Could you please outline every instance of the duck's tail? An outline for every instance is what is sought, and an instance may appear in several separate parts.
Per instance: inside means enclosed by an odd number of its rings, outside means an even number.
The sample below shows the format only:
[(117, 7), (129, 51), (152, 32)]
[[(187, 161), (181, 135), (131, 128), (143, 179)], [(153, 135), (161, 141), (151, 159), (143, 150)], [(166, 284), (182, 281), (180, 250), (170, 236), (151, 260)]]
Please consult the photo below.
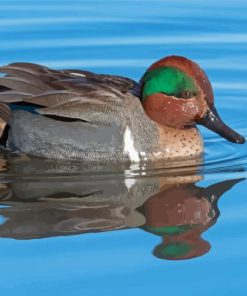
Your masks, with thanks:
[[(11, 117), (12, 111), (17, 109), (22, 109), (29, 108), (28, 103), (25, 103), (25, 101), (32, 97), (53, 89), (54, 88), (50, 87), (48, 82), (50, 81), (49, 76), (42, 79), (42, 75), (52, 72), (53, 71), (43, 66), (29, 63), (14, 63), (9, 65), (0, 67), (0, 73), (6, 74), (4, 76), (0, 76), (0, 145), (6, 145), (6, 141), (8, 136), (9, 124)], [(47, 81), (41, 81), (47, 78)]]
[(10, 108), (7, 104), (0, 102), (0, 128), (2, 125), (2, 123), (9, 123), (10, 118), (11, 116), (11, 110)]
[[(8, 105), (0, 101), (0, 145), (2, 146), (6, 146), (7, 141), (8, 137), (9, 126), (8, 124), (10, 120), (11, 116), (11, 110)], [(1, 86), (0, 87), (0, 93), (6, 91), (6, 88)]]

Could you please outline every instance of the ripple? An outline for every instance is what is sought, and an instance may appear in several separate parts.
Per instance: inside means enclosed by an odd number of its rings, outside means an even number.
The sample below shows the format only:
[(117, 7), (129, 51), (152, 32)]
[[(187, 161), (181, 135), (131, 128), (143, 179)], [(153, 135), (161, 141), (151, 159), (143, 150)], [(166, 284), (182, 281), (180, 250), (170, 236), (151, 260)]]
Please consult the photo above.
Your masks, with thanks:
[[(67, 67), (77, 67), (75, 68), (84, 67), (89, 67), (93, 68), (95, 67), (99, 68), (116, 67), (122, 67), (120, 68), (129, 67), (135, 67), (142, 68), (147, 67), (153, 63), (154, 59), (149, 58), (145, 58), (125, 59), (121, 58), (113, 59), (115, 58), (108, 59), (74, 59), (52, 60), (41, 60), (37, 62), (44, 65), (51, 67), (58, 68)], [(247, 63), (243, 63), (239, 60), (228, 60), (228, 64), (224, 64), (226, 60), (216, 59), (215, 60), (207, 59), (201, 60), (199, 59), (195, 61), (205, 70), (210, 69), (217, 69), (242, 70), (246, 70), (247, 66)], [(212, 83), (215, 89), (223, 89), (230, 90), (228, 89), (237, 90), (246, 90), (247, 84), (245, 83), (228, 83), (220, 81)], [(243, 59), (247, 59), (244, 56)]]
[(30, 40), (13, 40), (15, 41), (7, 40), (3, 40), (1, 43), (1, 49), (4, 50), (12, 49), (14, 47), (20, 49), (51, 48), (55, 48), (62, 47), (64, 48), (80, 46), (80, 47), (103, 46), (118, 46), (141, 45), (159, 45), (200, 44), (223, 44), (221, 43), (229, 44), (234, 43), (243, 44), (247, 43), (247, 34), (243, 33), (233, 34), (227, 34), (223, 33), (217, 34), (208, 34), (204, 33), (206, 34), (200, 36), (196, 35), (195, 36), (191, 35), (161, 36), (145, 36), (141, 37), (139, 36), (109, 37), (99, 38), (101, 37), (93, 38), (55, 38), (51, 40), (46, 39)]
[[(26, 26), (30, 26), (30, 25), (34, 26), (58, 24), (62, 24), (93, 23), (91, 24), (98, 23), (150, 23), (155, 24), (164, 23), (164, 20), (155, 19), (135, 18), (123, 18), (123, 19), (115, 17), (59, 17), (47, 17), (45, 18), (27, 18), (29, 19), (23, 18), (4, 19), (0, 20), (0, 22), (1, 30), (6, 28), (8, 29), (11, 27), (18, 27), (14, 29), (18, 29), (21, 25), (21, 27)], [(170, 21), (172, 20), (165, 20), (165, 22)]]
[(224, 167), (232, 167), (240, 165), (245, 167), (247, 164), (247, 153), (245, 144), (244, 147), (239, 147), (239, 145), (233, 144), (230, 143), (220, 139), (217, 139), (214, 137), (207, 139), (206, 137), (205, 142), (205, 160), (204, 167), (207, 168), (212, 167), (217, 170), (217, 169), (221, 169)]

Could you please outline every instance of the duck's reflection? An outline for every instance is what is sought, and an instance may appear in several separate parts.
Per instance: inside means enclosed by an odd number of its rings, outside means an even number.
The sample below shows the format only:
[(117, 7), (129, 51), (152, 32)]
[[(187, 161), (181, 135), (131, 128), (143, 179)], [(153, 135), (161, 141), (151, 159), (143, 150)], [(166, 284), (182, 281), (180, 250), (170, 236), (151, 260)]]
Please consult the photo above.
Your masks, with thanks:
[(149, 232), (162, 237), (162, 243), (155, 248), (153, 253), (157, 258), (174, 260), (183, 259), (187, 259), (200, 256), (206, 253), (210, 250), (210, 244), (201, 237), (202, 233), (216, 223), (219, 213), (217, 204), (220, 197), (237, 183), (244, 179), (238, 179), (234, 180), (229, 180), (217, 183), (205, 188), (200, 187), (192, 183), (175, 186), (157, 194), (146, 201), (142, 208), (144, 214), (146, 219), (144, 229)]
[(219, 213), (217, 203), (220, 197), (243, 179), (228, 180), (217, 183), (204, 188), (196, 184), (202, 177), (194, 175), (185, 177), (147, 177), (131, 179), (120, 178), (116, 179), (83, 181), (56, 181), (52, 179), (48, 181), (17, 181), (7, 184), (0, 184), (0, 215), (2, 216), (0, 228), (0, 237), (5, 237), (19, 239), (28, 239), (106, 231), (137, 227), (155, 235), (161, 236), (162, 240), (161, 244), (155, 247), (153, 253), (156, 257), (164, 259), (185, 259), (200, 256), (208, 252), (211, 245), (201, 237), (202, 233), (216, 223)]

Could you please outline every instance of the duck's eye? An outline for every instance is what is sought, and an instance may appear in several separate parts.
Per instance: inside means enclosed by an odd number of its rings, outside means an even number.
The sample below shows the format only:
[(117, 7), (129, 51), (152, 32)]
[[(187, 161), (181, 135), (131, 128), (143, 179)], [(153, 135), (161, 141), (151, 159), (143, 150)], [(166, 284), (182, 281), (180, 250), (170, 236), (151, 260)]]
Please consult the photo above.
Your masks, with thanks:
[(188, 90), (186, 90), (180, 93), (179, 94), (177, 97), (185, 99), (188, 99), (193, 97), (196, 96), (196, 93), (193, 92)]

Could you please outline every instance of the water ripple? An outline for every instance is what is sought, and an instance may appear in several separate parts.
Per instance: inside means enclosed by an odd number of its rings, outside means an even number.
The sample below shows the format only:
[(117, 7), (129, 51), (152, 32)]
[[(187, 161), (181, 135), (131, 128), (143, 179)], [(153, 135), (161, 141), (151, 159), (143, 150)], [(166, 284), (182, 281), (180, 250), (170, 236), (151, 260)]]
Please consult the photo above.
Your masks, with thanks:
[(214, 44), (212, 45), (221, 44), (247, 44), (247, 34), (243, 33), (233, 34), (212, 34), (208, 33), (200, 36), (196, 35), (195, 36), (191, 35), (185, 36), (186, 35), (166, 36), (145, 36), (141, 37), (139, 36), (109, 37), (99, 38), (101, 37), (93, 38), (55, 38), (50, 40), (46, 38), (45, 39), (29, 40), (3, 40), (1, 43), (1, 49), (10, 50), (14, 48), (23, 49), (29, 49), (56, 48), (60, 47), (65, 48), (73, 47), (110, 46), (119, 46), (142, 45), (169, 45), (174, 44), (178, 45), (183, 44)]

